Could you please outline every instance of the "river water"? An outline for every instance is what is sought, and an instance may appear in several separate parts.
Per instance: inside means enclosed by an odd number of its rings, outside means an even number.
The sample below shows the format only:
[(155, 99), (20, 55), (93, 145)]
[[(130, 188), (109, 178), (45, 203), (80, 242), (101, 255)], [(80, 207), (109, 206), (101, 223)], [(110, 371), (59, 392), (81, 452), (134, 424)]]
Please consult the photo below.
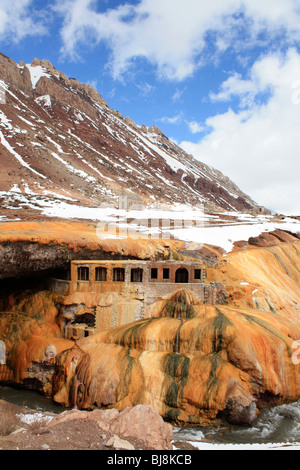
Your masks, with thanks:
[(214, 449), (218, 450), (235, 449), (239, 450), (246, 449), (288, 449), (292, 448), (300, 450), (300, 400), (292, 404), (275, 407), (267, 410), (263, 410), (253, 426), (238, 426), (225, 423), (221, 428), (216, 430), (195, 428), (176, 428), (174, 434), (175, 441), (176, 439), (189, 442), (199, 449)]
[(54, 414), (61, 413), (67, 409), (57, 404), (50, 399), (47, 398), (37, 392), (16, 388), (16, 389), (4, 386), (3, 388), (0, 384), (0, 399), (19, 406), (26, 406), (29, 410)]
[[(235, 426), (224, 423), (219, 429), (207, 429), (196, 427), (191, 428), (187, 427), (174, 429), (174, 441), (190, 442), (193, 446), (202, 450), (228, 450), (235, 449), (239, 450), (264, 449), (295, 449), (300, 450), (300, 400), (292, 404), (272, 408), (267, 410), (263, 410), (259, 416), (254, 426)], [(25, 406), (34, 413), (57, 414), (65, 411), (65, 408), (56, 404), (51, 400), (44, 397), (39, 393), (31, 391), (0, 386), (0, 399), (19, 405)]]

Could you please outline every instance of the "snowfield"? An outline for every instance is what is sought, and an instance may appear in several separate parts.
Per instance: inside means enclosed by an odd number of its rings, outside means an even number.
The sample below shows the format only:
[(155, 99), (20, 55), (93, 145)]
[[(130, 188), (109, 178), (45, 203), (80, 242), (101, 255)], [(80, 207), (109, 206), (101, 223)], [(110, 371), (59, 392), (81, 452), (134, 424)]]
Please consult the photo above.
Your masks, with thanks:
[[(105, 206), (89, 207), (71, 203), (71, 199), (49, 191), (43, 196), (34, 192), (27, 185), (26, 194), (22, 193), (18, 185), (14, 185), (9, 192), (0, 192), (0, 197), (5, 198), (5, 202), (1, 206), (10, 209), (25, 206), (38, 211), (46, 218), (77, 219), (88, 220), (98, 222), (97, 231), (99, 238), (120, 238), (130, 236), (146, 238), (150, 235), (154, 238), (159, 238), (162, 232), (162, 238), (169, 239), (171, 234), (176, 239), (182, 240), (195, 245), (193, 249), (199, 249), (204, 244), (214, 245), (223, 248), (227, 254), (232, 250), (235, 242), (259, 236), (262, 232), (271, 232), (277, 229), (288, 231), (292, 233), (300, 233), (300, 221), (287, 216), (282, 220), (276, 220), (271, 216), (255, 216), (248, 214), (233, 212), (228, 212), (213, 215), (205, 213), (202, 206), (196, 208), (182, 205), (145, 207), (140, 210), (125, 211), (117, 208), (118, 201), (116, 198), (116, 207)], [(1, 216), (0, 221), (5, 222), (5, 217)], [(120, 234), (116, 229), (117, 225), (121, 229)], [(160, 219), (162, 228), (158, 228)], [(232, 216), (232, 220), (228, 220), (228, 216)], [(56, 153), (55, 158), (61, 158)], [(131, 223), (126, 223), (129, 218)]]

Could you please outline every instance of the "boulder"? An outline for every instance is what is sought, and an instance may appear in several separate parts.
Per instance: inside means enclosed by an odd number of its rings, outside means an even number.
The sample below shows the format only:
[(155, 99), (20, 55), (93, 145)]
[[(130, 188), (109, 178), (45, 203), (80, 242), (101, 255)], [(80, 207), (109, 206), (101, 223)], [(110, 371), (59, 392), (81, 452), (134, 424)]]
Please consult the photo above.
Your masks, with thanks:
[(119, 435), (124, 439), (142, 441), (147, 448), (157, 450), (172, 450), (171, 442), (173, 438), (173, 427), (168, 423), (164, 422), (160, 415), (158, 413), (152, 406), (144, 405), (138, 405), (132, 408), (128, 407), (123, 411), (118, 416), (113, 422), (111, 427), (111, 431)]
[(164, 422), (160, 415), (153, 407), (144, 405), (138, 405), (132, 408), (128, 407), (120, 413), (115, 409), (102, 410), (98, 409), (91, 411), (83, 411), (75, 409), (66, 411), (56, 416), (50, 423), (45, 426), (47, 430), (63, 423), (69, 423), (77, 420), (95, 422), (104, 433), (109, 436), (106, 446), (111, 447), (117, 450), (133, 450), (137, 447), (150, 450), (172, 450), (173, 428), (170, 424)]
[(231, 424), (246, 425), (253, 425), (257, 417), (257, 408), (256, 403), (252, 395), (249, 394), (241, 385), (237, 383), (233, 383), (228, 386), (228, 394), (230, 398), (228, 400), (226, 409), (224, 413), (226, 417), (227, 422)]

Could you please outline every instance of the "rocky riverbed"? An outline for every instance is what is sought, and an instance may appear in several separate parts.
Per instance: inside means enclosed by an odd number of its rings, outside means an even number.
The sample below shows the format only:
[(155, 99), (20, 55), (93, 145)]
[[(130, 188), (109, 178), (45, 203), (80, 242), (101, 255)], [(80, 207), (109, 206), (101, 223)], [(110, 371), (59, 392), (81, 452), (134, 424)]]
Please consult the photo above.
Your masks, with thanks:
[(64, 411), (59, 414), (47, 412), (36, 411), (0, 400), (0, 450), (7, 450), (172, 450), (173, 428), (170, 424), (164, 422), (157, 412), (150, 406), (140, 405), (133, 408), (128, 408), (120, 413), (116, 409), (106, 410), (96, 410), (87, 412), (74, 409)]

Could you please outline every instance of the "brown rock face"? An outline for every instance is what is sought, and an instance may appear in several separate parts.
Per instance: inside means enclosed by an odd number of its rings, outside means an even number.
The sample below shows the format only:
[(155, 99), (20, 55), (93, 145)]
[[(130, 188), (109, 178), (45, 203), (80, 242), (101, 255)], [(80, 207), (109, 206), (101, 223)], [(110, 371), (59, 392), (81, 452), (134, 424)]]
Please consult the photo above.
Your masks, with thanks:
[[(140, 240), (138, 244), (134, 239), (116, 240), (100, 240), (97, 235), (96, 223), (48, 222), (43, 221), (39, 222), (23, 223), (17, 222), (0, 224), (0, 261), (2, 268), (0, 275), (0, 279), (11, 278), (17, 278), (36, 275), (44, 271), (49, 271), (62, 268), (69, 268), (69, 261), (73, 259), (120, 259), (127, 258), (140, 259), (163, 258), (167, 249), (166, 246), (171, 245), (170, 241), (156, 240)], [(171, 244), (180, 246), (180, 242), (175, 242)]]
[[(203, 305), (195, 300), (190, 293), (179, 292), (167, 300), (151, 307), (151, 318), (104, 331), (82, 339), (76, 343), (63, 339), (60, 331), (57, 305), (64, 300), (48, 292), (24, 293), (2, 300), (0, 320), (1, 339), (5, 341), (8, 361), (0, 367), (0, 380), (12, 382), (27, 386), (35, 386), (62, 405), (87, 409), (104, 406), (124, 412), (124, 424), (128, 418), (126, 408), (141, 404), (154, 407), (163, 418), (182, 424), (203, 424), (224, 416), (230, 423), (252, 424), (261, 408), (299, 400), (300, 370), (294, 354), (300, 337), (299, 285), (300, 281), (299, 247), (300, 241), (268, 248), (251, 249), (233, 253), (227, 257), (228, 262), (212, 274), (224, 280), (230, 297), (225, 305)], [(130, 438), (125, 423), (122, 438)]]
[(251, 237), (249, 240), (249, 244), (258, 247), (269, 247), (279, 245), (282, 243), (293, 243), (299, 239), (299, 235), (289, 233), (285, 231), (279, 230), (275, 230), (269, 233), (263, 233), (257, 237)]
[[(46, 427), (46, 431), (54, 428), (59, 425), (82, 420), (86, 420), (90, 422), (96, 423), (99, 428), (106, 436), (106, 440), (108, 447), (110, 439), (112, 446), (118, 449), (118, 443), (129, 443), (132, 447), (127, 447), (128, 450), (137, 448), (141, 448), (145, 450), (172, 450), (173, 430), (172, 426), (164, 421), (158, 413), (153, 407), (145, 405), (138, 405), (132, 408), (127, 408), (121, 412), (115, 409), (107, 410), (96, 410), (88, 412), (78, 410), (66, 411), (54, 418)], [(121, 446), (121, 450), (126, 448)]]
[(1, 144), (0, 179), (1, 199), (1, 214), (14, 218), (39, 217), (45, 208), (61, 203), (95, 208), (102, 204), (115, 204), (123, 190), (142, 196), (144, 203), (172, 204), (176, 203), (198, 205), (200, 201), (211, 210), (251, 210), (256, 206), (254, 202), (221, 173), (196, 160), (173, 143), (156, 127), (137, 126), (130, 118), (124, 119), (120, 113), (110, 108), (107, 103), (91, 85), (79, 83), (76, 79), (68, 78), (47, 61), (34, 59), (31, 65), (21, 62), (19, 66), (12, 60), (0, 55), (0, 79), (6, 83), (6, 104), (0, 104)]
[(171, 442), (173, 438), (172, 426), (169, 424), (164, 422), (157, 412), (153, 407), (145, 405), (138, 405), (132, 408), (128, 407), (122, 412), (119, 415), (113, 422), (110, 429), (113, 433), (117, 434), (130, 441), (133, 440), (142, 440), (146, 448), (158, 450), (163, 450), (165, 449), (172, 450)]
[(15, 89), (20, 90), (24, 93), (32, 97), (33, 97), (33, 92), (31, 80), (29, 71), (26, 66), (20, 67), (11, 59), (0, 53), (0, 75), (1, 79), (10, 84)]

